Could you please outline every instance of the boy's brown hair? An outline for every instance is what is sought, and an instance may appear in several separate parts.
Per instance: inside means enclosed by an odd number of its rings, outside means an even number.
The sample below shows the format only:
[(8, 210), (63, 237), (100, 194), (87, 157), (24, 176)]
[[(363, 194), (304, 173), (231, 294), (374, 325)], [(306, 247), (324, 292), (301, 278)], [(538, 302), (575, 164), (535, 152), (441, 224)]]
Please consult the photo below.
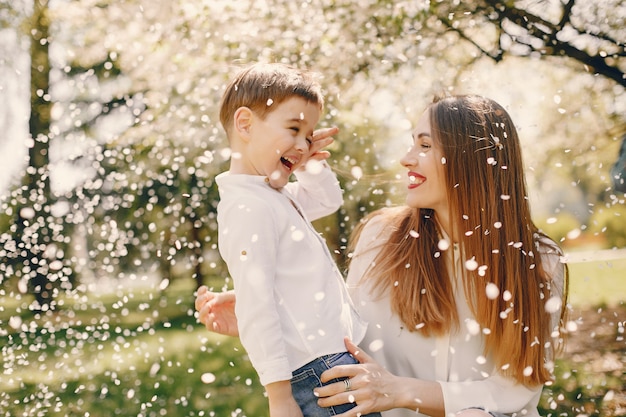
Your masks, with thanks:
[(282, 102), (294, 96), (298, 96), (312, 103), (319, 105), (320, 109), (323, 109), (324, 99), (320, 85), (311, 72), (280, 63), (256, 63), (240, 71), (228, 85), (221, 100), (220, 111), (220, 121), (229, 137), (234, 115), (238, 108), (247, 107), (263, 119), (273, 109)]

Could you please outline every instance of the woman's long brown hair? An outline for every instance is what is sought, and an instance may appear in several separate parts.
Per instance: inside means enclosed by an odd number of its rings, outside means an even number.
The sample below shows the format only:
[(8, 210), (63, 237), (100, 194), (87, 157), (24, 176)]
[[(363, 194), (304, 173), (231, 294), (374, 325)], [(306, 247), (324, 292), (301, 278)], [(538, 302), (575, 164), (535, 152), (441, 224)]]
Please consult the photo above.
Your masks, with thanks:
[[(551, 379), (551, 372), (545, 364), (555, 355), (556, 346), (550, 313), (546, 312), (545, 304), (551, 296), (552, 280), (539, 253), (549, 251), (561, 254), (560, 247), (541, 233), (531, 219), (519, 138), (510, 116), (500, 105), (489, 99), (478, 96), (456, 96), (435, 99), (429, 108), (432, 139), (441, 147), (444, 157), (452, 226), (458, 239), (462, 263), (470, 259), (477, 268), (462, 268), (464, 290), (472, 311), (485, 334), (485, 356), (491, 356), (503, 374), (511, 376), (521, 383), (531, 386), (542, 384)], [(385, 215), (392, 230), (389, 240), (381, 249), (365, 278), (372, 281), (372, 288), (379, 293), (390, 291), (392, 308), (409, 330), (420, 332), (426, 336), (434, 336), (458, 330), (459, 322), (454, 295), (455, 290), (449, 267), (450, 257), (437, 246), (442, 236), (433, 210), (405, 207), (377, 212), (370, 216)], [(567, 299), (567, 266), (565, 272), (561, 316), (562, 321)], [(489, 298), (486, 290), (487, 284), (494, 284), (499, 290), (499, 297)], [(354, 245), (363, 224), (356, 228), (351, 240)]]

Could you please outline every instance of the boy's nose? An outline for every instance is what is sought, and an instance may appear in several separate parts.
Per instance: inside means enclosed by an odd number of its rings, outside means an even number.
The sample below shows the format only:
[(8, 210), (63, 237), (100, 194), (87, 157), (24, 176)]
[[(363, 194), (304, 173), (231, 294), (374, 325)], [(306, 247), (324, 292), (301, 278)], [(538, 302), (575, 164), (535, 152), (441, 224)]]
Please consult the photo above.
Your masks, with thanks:
[(295, 148), (302, 153), (305, 153), (307, 150), (308, 152), (308, 143), (306, 140), (306, 138), (298, 138), (296, 141)]

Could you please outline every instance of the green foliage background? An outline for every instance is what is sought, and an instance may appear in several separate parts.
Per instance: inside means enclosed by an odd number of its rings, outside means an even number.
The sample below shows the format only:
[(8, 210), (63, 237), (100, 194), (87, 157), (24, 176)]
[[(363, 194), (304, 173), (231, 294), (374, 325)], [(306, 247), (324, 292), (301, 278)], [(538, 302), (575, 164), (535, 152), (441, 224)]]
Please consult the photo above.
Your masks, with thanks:
[[(112, 415), (131, 416), (267, 416), (267, 402), (257, 377), (237, 339), (212, 334), (197, 323), (193, 311), (193, 280), (180, 281), (163, 293), (145, 288), (66, 300), (54, 316), (48, 316), (44, 321), (34, 322), (25, 309), (29, 299), (13, 300), (1, 297), (0, 321), (12, 324), (4, 328), (0, 337), (3, 354), (0, 364), (6, 370), (0, 383), (0, 408), (5, 416), (80, 416), (107, 417)], [(561, 357), (557, 363), (555, 385), (545, 388), (541, 403), (541, 415), (554, 417), (563, 415), (622, 416), (626, 390), (623, 366), (608, 372), (593, 364), (602, 362), (601, 355), (624, 355), (623, 333), (609, 315), (600, 316), (600, 312), (612, 304), (616, 320), (626, 317), (626, 306), (614, 297), (615, 292), (626, 293), (626, 288), (620, 278), (626, 271), (626, 259), (607, 267), (602, 263), (574, 264), (572, 270), (572, 291), (576, 299), (590, 303), (584, 307), (574, 304), (574, 315), (583, 313), (592, 330), (606, 332), (605, 337), (596, 341), (596, 356), (586, 361), (581, 353)], [(571, 336), (577, 340), (594, 339), (585, 328)], [(591, 278), (597, 283), (595, 291), (587, 291), (585, 282)], [(602, 328), (605, 318), (612, 323)], [(18, 324), (14, 317), (22, 317)], [(603, 292), (597, 286), (607, 287)]]
[[(0, 205), (0, 340), (3, 355), (0, 383), (0, 411), (9, 416), (108, 416), (112, 415), (263, 416), (266, 410), (262, 392), (238, 341), (208, 334), (193, 318), (193, 291), (201, 282), (217, 289), (231, 285), (217, 251), (215, 215), (217, 191), (212, 178), (227, 167), (229, 154), (216, 112), (225, 83), (241, 65), (257, 61), (281, 61), (319, 71), (327, 97), (327, 108), (321, 126), (339, 125), (331, 160), (345, 191), (345, 205), (336, 215), (315, 222), (343, 267), (349, 231), (363, 214), (384, 205), (402, 203), (403, 193), (398, 187), (398, 158), (405, 150), (412, 124), (435, 92), (488, 94), (505, 105), (517, 121), (524, 147), (532, 202), (541, 226), (570, 250), (624, 247), (624, 195), (613, 191), (608, 173), (626, 126), (624, 3), (619, 0), (564, 1), (438, 1), (422, 2), (379, 0), (263, 1), (41, 0), (0, 0), (1, 93), (18, 90), (20, 97), (5, 97), (0, 122), (17, 124), (0, 138), (5, 162), (21, 161), (14, 171), (3, 172)], [(559, 383), (546, 390), (542, 404), (547, 415), (619, 415), (619, 407), (608, 409), (606, 397), (623, 395), (623, 374), (603, 376), (567, 356), (558, 364)], [(577, 265), (579, 288), (572, 299), (596, 307), (626, 299), (622, 281), (624, 264), (617, 262)], [(43, 287), (48, 294), (49, 310), (33, 303)], [(28, 101), (29, 115), (17, 110)], [(600, 292), (600, 302), (588, 296)]]

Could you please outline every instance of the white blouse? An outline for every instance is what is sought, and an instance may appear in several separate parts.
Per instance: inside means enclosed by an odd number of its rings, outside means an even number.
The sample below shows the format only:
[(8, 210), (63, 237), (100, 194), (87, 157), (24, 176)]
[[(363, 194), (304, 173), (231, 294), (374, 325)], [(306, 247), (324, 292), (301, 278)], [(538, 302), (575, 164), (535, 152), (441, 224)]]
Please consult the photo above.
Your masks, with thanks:
[[(359, 282), (368, 267), (373, 261), (381, 244), (389, 238), (390, 228), (385, 225), (382, 216), (376, 216), (367, 223), (357, 244), (348, 274), (347, 281), (353, 300), (360, 314), (369, 325), (361, 347), (390, 372), (395, 375), (439, 382), (443, 392), (446, 416), (469, 407), (479, 407), (499, 413), (510, 413), (517, 412), (521, 415), (539, 417), (537, 407), (543, 386), (529, 388), (508, 377), (499, 374), (493, 362), (483, 354), (483, 336), (466, 300), (461, 279), (459, 249), (453, 245), (457, 281), (456, 286), (459, 290), (455, 295), (460, 325), (459, 330), (440, 337), (424, 337), (420, 333), (407, 331), (397, 315), (391, 312), (389, 295), (371, 297), (368, 285)], [(563, 270), (559, 255), (542, 253), (549, 269), (555, 271), (555, 282), (561, 282), (561, 288), (555, 289), (562, 292)], [(415, 410), (395, 409), (382, 413), (384, 417), (416, 417)]]

